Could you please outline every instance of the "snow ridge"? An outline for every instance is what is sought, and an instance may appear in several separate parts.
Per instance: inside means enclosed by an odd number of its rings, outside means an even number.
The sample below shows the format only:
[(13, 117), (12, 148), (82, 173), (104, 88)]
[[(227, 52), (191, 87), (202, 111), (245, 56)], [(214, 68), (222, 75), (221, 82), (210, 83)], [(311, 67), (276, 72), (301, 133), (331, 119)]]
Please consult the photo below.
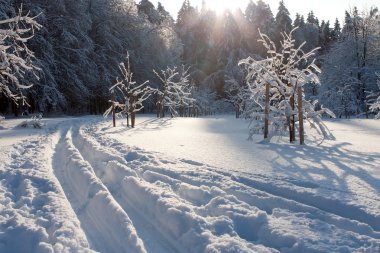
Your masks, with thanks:
[(62, 134), (57, 146), (53, 161), (54, 170), (63, 187), (66, 195), (81, 222), (83, 228), (86, 232), (96, 249), (103, 252), (139, 252), (143, 253), (146, 252), (144, 248), (143, 243), (138, 237), (131, 221), (128, 216), (114, 199), (108, 190), (96, 176), (90, 164), (82, 157), (80, 153), (73, 144), (72, 137), (72, 129)]
[(0, 252), (8, 253), (15, 252), (31, 253), (58, 252), (93, 252), (88, 243), (86, 236), (81, 229), (79, 220), (67, 201), (64, 195), (59, 182), (53, 175), (51, 166), (50, 147), (52, 144), (50, 139), (46, 136), (41, 136), (22, 143), (15, 144), (9, 155), (11, 159), (9, 159), (10, 163), (0, 164)]
[[(290, 188), (291, 179), (276, 187), (276, 182), (253, 176), (254, 180), (248, 181), (242, 176), (224, 172), (214, 168), (187, 160), (178, 160), (168, 159), (159, 154), (144, 151), (138, 148), (126, 146), (122, 143), (96, 132), (94, 126), (85, 126), (79, 132), (79, 139), (83, 146), (95, 163), (99, 157), (113, 157), (126, 168), (124, 176), (120, 166), (114, 179), (119, 178), (117, 183), (112, 180), (107, 183), (108, 188), (115, 186), (118, 192), (127, 196), (125, 201), (141, 211), (153, 225), (174, 239), (182, 247), (181, 252), (239, 252), (238, 247), (244, 252), (311, 252), (352, 251), (369, 252), (379, 245), (379, 233), (373, 230), (376, 226), (376, 219), (359, 217), (362, 213), (351, 214), (335, 212), (333, 207), (327, 208), (328, 204), (338, 204), (328, 199), (307, 192), (308, 187), (312, 189), (317, 186), (302, 182), (297, 182)], [(106, 173), (98, 163), (99, 177)], [(347, 205), (348, 210), (356, 210), (354, 206)], [(297, 223), (297, 229), (293, 228), (293, 223)], [(307, 198), (314, 200), (313, 205)], [(174, 249), (179, 247), (173, 244)]]
[[(0, 253), (25, 252), (106, 252), (189, 253), (278, 252), (293, 253), (316, 252), (364, 252), (371, 253), (380, 251), (380, 234), (377, 213), (358, 205), (321, 192), (330, 189), (322, 189), (323, 185), (295, 179), (226, 171), (189, 159), (176, 159), (128, 145), (98, 130), (102, 125), (99, 120), (86, 118), (62, 123), (52, 132), (15, 144), (7, 154), (6, 164), (0, 164)], [(378, 199), (370, 199), (376, 207)]]

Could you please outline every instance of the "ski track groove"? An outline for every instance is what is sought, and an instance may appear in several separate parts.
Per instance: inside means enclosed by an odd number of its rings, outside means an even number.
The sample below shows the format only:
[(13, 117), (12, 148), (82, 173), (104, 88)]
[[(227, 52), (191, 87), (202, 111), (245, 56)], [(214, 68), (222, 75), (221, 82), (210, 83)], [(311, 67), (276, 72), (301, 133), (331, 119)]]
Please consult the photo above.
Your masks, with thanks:
[[(371, 236), (378, 239), (380, 238), (380, 218), (374, 215), (367, 213), (358, 207), (346, 204), (336, 199), (330, 199), (316, 195), (310, 192), (302, 192), (292, 189), (280, 187), (273, 183), (267, 183), (259, 179), (264, 176), (258, 176), (253, 179), (242, 176), (237, 176), (231, 173), (221, 171), (218, 169), (205, 165), (202, 168), (200, 163), (194, 162), (184, 159), (180, 159), (178, 163), (184, 163), (188, 165), (192, 165), (198, 171), (211, 172), (223, 180), (225, 176), (237, 184), (245, 186), (248, 188), (254, 189), (277, 198), (275, 202), (279, 201), (280, 203), (285, 201), (284, 206), (275, 206), (282, 208), (284, 207), (290, 210), (297, 211), (310, 211), (328, 214), (346, 219), (350, 222), (352, 220), (363, 224), (357, 224), (358, 228), (352, 232), (360, 233)], [(139, 149), (142, 154), (132, 154), (128, 153), (129, 148), (113, 139), (107, 138), (107, 140), (99, 142), (103, 137), (96, 134), (95, 127), (91, 126), (86, 133), (95, 141), (101, 145), (108, 143), (109, 148), (113, 149), (115, 153), (119, 153), (130, 166), (135, 161), (141, 160), (143, 162), (149, 158), (149, 154), (145, 155), (143, 150)], [(177, 173), (174, 171), (156, 168), (159, 173), (180, 181), (193, 185), (199, 186), (206, 185), (198, 178), (194, 179), (183, 174), (183, 172)], [(295, 186), (303, 188), (317, 188), (317, 186), (308, 182), (301, 182), (300, 184), (294, 183)], [(346, 226), (338, 221), (334, 222), (334, 216), (330, 221), (335, 225), (347, 230)], [(237, 191), (229, 189), (225, 192), (237, 196)], [(263, 210), (270, 213), (275, 207), (268, 208), (263, 206)], [(222, 183), (214, 183), (213, 185), (207, 184), (207, 186), (216, 186), (222, 188)], [(286, 183), (292, 184), (293, 179), (285, 179)], [(243, 201), (251, 205), (253, 204), (252, 199)], [(124, 152), (118, 151), (116, 147), (124, 147)], [(293, 208), (291, 204), (296, 204), (300, 207)], [(155, 169), (154, 168), (146, 168), (145, 171)], [(276, 178), (270, 180), (283, 180)], [(255, 206), (261, 206), (257, 202)], [(369, 225), (369, 228), (364, 227)], [(322, 220), (324, 217), (320, 217)]]
[[(253, 208), (258, 207), (270, 214), (276, 208), (280, 208), (287, 209), (296, 213), (301, 212), (307, 213), (309, 218), (313, 219), (317, 219), (328, 224), (332, 224), (338, 228), (378, 239), (380, 238), (380, 233), (372, 228), (370, 223), (376, 219), (367, 218), (372, 216), (364, 212), (357, 215), (365, 214), (364, 220), (361, 216), (350, 215), (346, 215), (347, 213), (337, 212), (333, 209), (326, 208), (326, 204), (320, 205), (313, 202), (313, 198), (319, 201), (332, 201), (327, 204), (342, 204), (345, 209), (351, 210), (361, 210), (354, 206), (345, 205), (337, 200), (333, 200), (327, 199), (321, 196), (314, 196), (309, 192), (304, 195), (296, 189), (291, 189), (285, 188), (285, 193), (281, 193), (281, 186), (274, 190), (269, 189), (274, 184), (273, 182), (267, 183), (260, 181), (257, 187), (256, 182), (246, 182), (244, 177), (220, 171), (219, 169), (188, 160), (178, 159), (174, 162), (169, 160), (154, 157), (151, 152), (147, 152), (133, 146), (133, 150), (128, 146), (113, 139), (101, 136), (97, 134), (93, 126), (84, 128), (83, 132), (93, 141), (97, 142), (100, 147), (107, 147), (107, 149), (111, 149), (113, 154), (118, 154), (117, 157), (122, 158), (121, 162), (128, 165), (133, 169), (140, 170), (139, 175), (143, 180), (153, 183), (160, 182), (165, 182), (165, 177), (170, 178), (169, 181), (174, 180), (199, 187), (205, 186), (210, 187), (217, 187), (223, 190), (225, 194), (230, 194), (242, 201), (249, 204)], [(263, 203), (256, 203), (253, 198), (246, 194), (246, 192), (240, 192), (233, 187), (229, 188), (223, 187), (223, 180), (233, 181), (236, 186), (263, 194), (268, 197), (271, 204)], [(197, 214), (203, 216), (202, 211), (197, 210), (196, 206), (201, 206), (207, 203), (199, 203), (195, 200), (182, 195), (174, 186), (172, 191), (185, 201), (187, 201), (195, 206), (195, 210)], [(181, 164), (194, 169), (188, 173), (182, 171), (160, 168), (166, 165)], [(317, 188), (317, 185), (307, 182), (297, 182), (293, 185), (299, 188)], [(255, 236), (247, 238), (239, 234), (239, 227), (235, 227), (240, 237), (251, 242), (255, 242)], [(146, 175), (150, 173), (157, 173), (158, 179), (150, 179)], [(214, 182), (210, 184), (211, 180), (207, 177), (204, 181), (198, 176), (204, 176), (210, 174)], [(270, 243), (261, 241), (266, 247), (274, 247)], [(286, 179), (286, 183), (291, 184), (291, 179)], [(152, 166), (147, 164), (157, 165), (157, 167)], [(277, 249), (281, 251), (280, 245)], [(297, 195), (301, 193), (301, 198)], [(310, 196), (311, 200), (306, 199)]]
[[(104, 167), (107, 163), (112, 166), (115, 162), (123, 163), (123, 159), (119, 157), (115, 156), (108, 157), (109, 153), (105, 159), (102, 159), (102, 154), (95, 156), (96, 160), (91, 159), (91, 154), (86, 151), (86, 142), (84, 138), (80, 133), (80, 129), (79, 127), (74, 130), (75, 139), (74, 144), (78, 149), (82, 156), (86, 158), (86, 160), (94, 169), (94, 173), (100, 181), (102, 181), (106, 187), (109, 187), (110, 192), (123, 209), (134, 218), (136, 227), (137, 232), (142, 231), (139, 235), (143, 240), (145, 242), (149, 242), (149, 244), (145, 246), (147, 251), (154, 253), (158, 248), (162, 248), (160, 252), (172, 253), (177, 252), (186, 253), (186, 251), (173, 239), (161, 232), (161, 227), (157, 224), (151, 221), (151, 217), (144, 215), (128, 196), (128, 193), (121, 191), (118, 194), (117, 191), (123, 187), (123, 177), (114, 179), (108, 183), (101, 179), (104, 174)], [(123, 171), (124, 176), (128, 176), (128, 172), (135, 176), (137, 175), (130, 172)], [(117, 189), (112, 189), (113, 185), (111, 183), (115, 184), (118, 185)], [(96, 149), (91, 151), (95, 151), (92, 155), (96, 153)], [(163, 241), (165, 245), (161, 245)], [(110, 158), (113, 160), (108, 160)]]
[(83, 159), (80, 153), (73, 144), (72, 137), (72, 129), (68, 129), (61, 132), (59, 139), (56, 145), (53, 160), (53, 166), (54, 172), (60, 183), (63, 189), (65, 194), (78, 218), (81, 222), (81, 226), (95, 250), (103, 252), (138, 252), (142, 253), (146, 252), (140, 238), (136, 237), (132, 223), (126, 213), (118, 204), (108, 190), (95, 175), (93, 169), (87, 161)]
[[(142, 211), (140, 201), (129, 194), (153, 187), (166, 187), (154, 185), (159, 182), (170, 185), (167, 189), (176, 200), (191, 205), (195, 213), (203, 218), (207, 216), (218, 216), (218, 214), (207, 213), (203, 207), (222, 195), (226, 199), (235, 198), (253, 209), (257, 208), (271, 215), (274, 209), (286, 209), (295, 213), (304, 211), (311, 217), (333, 225), (339, 228), (380, 240), (380, 218), (365, 212), (357, 206), (346, 204), (336, 199), (331, 199), (316, 195), (309, 191), (298, 191), (299, 188), (312, 189), (321, 187), (312, 183), (294, 180), (268, 177), (260, 175), (251, 175), (245, 176), (222, 171), (216, 168), (192, 160), (157, 158), (153, 154), (138, 148), (132, 149), (125, 144), (98, 134), (94, 123), (100, 120), (94, 120), (90, 123), (85, 121), (77, 121), (70, 125), (46, 134), (15, 148), (9, 155), (13, 158), (10, 167), (14, 169), (4, 173), (15, 173), (13, 181), (2, 184), (2, 179), (7, 178), (7, 174), (0, 175), (0, 186), (7, 188), (14, 206), (24, 204), (22, 184), (29, 180), (38, 186), (27, 192), (28, 196), (36, 196), (32, 212), (36, 212), (45, 201), (46, 193), (54, 190), (49, 182), (39, 181), (38, 175), (28, 174), (22, 176), (18, 171), (38, 166), (28, 161), (28, 156), (36, 157), (50, 135), (54, 146), (53, 155), (50, 162), (54, 173), (61, 188), (74, 213), (80, 222), (84, 233), (90, 243), (90, 249), (105, 252), (131, 252), (150, 253), (159, 252), (172, 253), (179, 252), (183, 253), (198, 252), (193, 249), (184, 249), (178, 239), (170, 233), (170, 228), (156, 220), (154, 214)], [(249, 242), (257, 243), (257, 236), (254, 231), (248, 239), (238, 231), (245, 228), (235, 224), (237, 233), (240, 238)], [(54, 230), (47, 228), (48, 236), (54, 238)], [(260, 244), (274, 248), (271, 243), (261, 241)], [(158, 201), (147, 196), (146, 200), (151, 202)], [(210, 192), (202, 191), (203, 187), (207, 188)], [(278, 186), (276, 181), (284, 183)], [(204, 194), (200, 199), (198, 194)]]
[[(50, 167), (51, 159), (49, 156), (50, 133), (46, 132), (40, 136), (34, 138), (26, 142), (24, 141), (14, 144), (9, 156), (12, 158), (10, 164), (5, 164), (1, 171), (0, 176), (1, 198), (0, 203), (5, 205), (2, 211), (6, 210), (6, 214), (12, 216), (12, 221), (8, 224), (0, 224), (1, 229), (10, 230), (10, 237), (5, 239), (5, 245), (9, 245), (11, 252), (47, 252), (45, 246), (57, 251), (88, 252), (92, 252), (83, 233), (78, 232), (74, 239), (65, 239), (67, 233), (76, 233), (75, 227), (79, 227), (79, 220), (72, 209), (67, 209), (65, 201), (68, 201), (63, 194), (63, 190), (57, 178), (49, 176), (53, 174), (52, 168)], [(30, 240), (27, 236), (34, 236), (35, 240), (41, 240), (41, 244), (28, 248), (17, 240), (26, 241)], [(24, 222), (27, 220), (35, 220), (38, 228), (27, 228), (20, 220)], [(56, 218), (54, 214), (65, 212), (67, 212), (65, 218), (70, 220), (63, 226), (63, 221), (59, 214)], [(12, 236), (12, 229), (18, 229), (25, 230), (20, 234), (16, 234)], [(1, 252), (3, 242), (1, 237), (7, 235), (0, 233), (0, 250)], [(46, 236), (39, 237), (41, 233), (46, 233)], [(43, 212), (39, 211), (44, 208)], [(39, 229), (38, 232), (34, 229)], [(51, 212), (44, 212), (47, 210)]]

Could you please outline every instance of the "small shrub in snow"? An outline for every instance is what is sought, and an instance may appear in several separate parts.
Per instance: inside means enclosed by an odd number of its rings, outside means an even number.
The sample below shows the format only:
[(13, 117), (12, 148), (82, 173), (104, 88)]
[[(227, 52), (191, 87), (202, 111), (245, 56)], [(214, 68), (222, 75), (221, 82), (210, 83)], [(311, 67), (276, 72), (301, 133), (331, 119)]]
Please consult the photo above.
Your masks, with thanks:
[(40, 129), (43, 127), (43, 123), (41, 122), (42, 118), (42, 115), (41, 114), (37, 115), (32, 116), (30, 120), (27, 120), (22, 122), (17, 126), (26, 128), (28, 127), (32, 127)]

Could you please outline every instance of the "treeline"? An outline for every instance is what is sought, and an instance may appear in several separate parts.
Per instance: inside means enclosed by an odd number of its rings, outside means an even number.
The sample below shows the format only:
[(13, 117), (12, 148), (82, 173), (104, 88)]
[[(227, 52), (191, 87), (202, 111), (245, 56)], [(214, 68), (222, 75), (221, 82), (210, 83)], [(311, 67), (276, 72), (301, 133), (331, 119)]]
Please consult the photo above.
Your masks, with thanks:
[(380, 73), (380, 21), (378, 9), (374, 7), (361, 11), (355, 7), (351, 10), (346, 11), (344, 23), (340, 24), (337, 18), (333, 24), (328, 21), (318, 19), (311, 10), (306, 16), (297, 13), (293, 21), (284, 2), (280, 0), (277, 12), (273, 14), (268, 4), (260, 0), (256, 2), (251, 1), (245, 10), (226, 11), (219, 15), (208, 8), (204, 1), (200, 11), (190, 5), (190, 1), (186, 0), (183, 5), (178, 15), (177, 26), (179, 36), (185, 45), (183, 59), (186, 64), (193, 66), (193, 77), (201, 86), (210, 88), (223, 98), (237, 92), (230, 89), (236, 86), (236, 82), (243, 88), (245, 74), (237, 65), (240, 59), (250, 56), (258, 60), (266, 57), (267, 49), (263, 47), (260, 41), (260, 31), (270, 37), (278, 48), (284, 32), (288, 33), (298, 26), (293, 35), (298, 47), (305, 41), (304, 51), (309, 51), (318, 47), (318, 66), (322, 68), (321, 81), (321, 86), (305, 85), (306, 96), (320, 101), (319, 106), (324, 105), (333, 110), (338, 117), (349, 117), (355, 115), (369, 116), (371, 106), (380, 95), (376, 73)]
[(224, 96), (226, 88), (226, 81), (232, 78), (238, 79), (242, 77), (241, 69), (237, 65), (238, 61), (248, 56), (264, 57), (266, 50), (259, 41), (259, 30), (270, 37), (279, 48), (283, 32), (288, 33), (295, 27), (299, 27), (295, 34), (295, 38), (298, 46), (306, 40), (305, 50), (310, 50), (316, 47), (321, 47), (321, 51), (327, 51), (331, 44), (337, 41), (341, 35), (341, 27), (338, 20), (332, 25), (327, 21), (319, 21), (312, 11), (305, 17), (297, 13), (294, 23), (283, 1), (279, 2), (278, 13), (274, 16), (268, 4), (260, 0), (256, 2), (251, 1), (244, 12), (240, 9), (233, 11), (227, 10), (218, 16), (213, 10), (208, 8), (205, 1), (200, 11), (190, 5), (190, 1), (186, 0), (179, 12), (177, 23), (178, 33), (184, 44), (184, 52), (183, 59), (185, 63), (193, 67), (193, 76), (198, 83), (211, 88), (218, 92), (219, 96)]
[[(41, 69), (38, 73), (39, 79), (29, 76), (25, 76), (23, 82), (34, 85), (24, 93), (30, 106), (28, 110), (32, 112), (62, 112), (70, 114), (79, 113), (103, 113), (109, 105), (109, 89), (119, 74), (119, 63), (125, 61), (128, 51), (131, 56), (136, 80), (155, 79), (152, 68), (163, 68), (169, 65), (175, 65), (179, 64), (181, 52), (181, 46), (174, 29), (174, 21), (163, 8), (159, 9), (156, 14), (159, 22), (152, 22), (144, 15), (140, 15), (137, 4), (132, 0), (59, 0), (55, 1), (35, 0), (2, 0), (0, 6), (0, 19), (4, 19), (17, 16), (22, 5), (22, 16), (29, 12), (29, 16), (39, 16), (35, 19), (43, 26), (28, 43), (29, 49), (35, 53), (36, 62), (34, 64)], [(0, 95), (0, 112), (5, 113), (15, 112), (23, 110), (22, 106), (17, 107), (8, 99), (4, 95)]]
[[(328, 21), (318, 19), (311, 10), (305, 17), (298, 13), (293, 21), (284, 2), (280, 1), (275, 14), (264, 1), (250, 1), (245, 10), (227, 10), (219, 15), (208, 7), (205, 0), (200, 8), (193, 7), (189, 0), (185, 0), (175, 21), (160, 3), (156, 8), (149, 0), (142, 0), (138, 3), (132, 0), (62, 0), (55, 1), (35, 0), (21, 1), (11, 0), (2, 0), (0, 7), (0, 19), (15, 16), (21, 5), (25, 13), (30, 11), (32, 15), (39, 15), (37, 20), (44, 27), (36, 33), (30, 44), (30, 49), (34, 51), (37, 60), (36, 65), (40, 67), (40, 81), (31, 77), (27, 81), (33, 84), (27, 95), (31, 111), (78, 113), (102, 113), (109, 105), (109, 90), (119, 73), (118, 65), (125, 60), (128, 51), (136, 81), (149, 80), (152, 87), (161, 85), (152, 71), (182, 65), (190, 67), (190, 76), (199, 100), (227, 100), (232, 91), (230, 86), (244, 85), (245, 70), (238, 66), (239, 61), (248, 57), (259, 60), (265, 57), (267, 51), (259, 41), (261, 32), (269, 36), (278, 48), (282, 39), (282, 33), (288, 33), (296, 27), (293, 35), (297, 46), (307, 42), (303, 48), (306, 52), (319, 46), (317, 64), (322, 69), (321, 86), (305, 85), (306, 96), (319, 100), (340, 116), (363, 114), (368, 115), (371, 103), (379, 96), (379, 89), (376, 83), (376, 72), (380, 72), (380, 62), (379, 16), (376, 8), (361, 12), (355, 8), (347, 12), (343, 25), (337, 20), (332, 24)], [(0, 112), (9, 112), (15, 109), (11, 102), (0, 96)], [(152, 96), (145, 104), (154, 107), (156, 98)]]

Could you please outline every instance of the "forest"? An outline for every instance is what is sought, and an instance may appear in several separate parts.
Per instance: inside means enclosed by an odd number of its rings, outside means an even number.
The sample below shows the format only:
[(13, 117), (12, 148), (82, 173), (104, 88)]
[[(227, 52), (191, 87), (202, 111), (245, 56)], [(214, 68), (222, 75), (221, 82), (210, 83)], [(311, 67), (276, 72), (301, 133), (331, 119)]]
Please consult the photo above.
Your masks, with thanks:
[[(248, 57), (260, 61), (267, 57), (267, 49), (260, 40), (262, 33), (273, 41), (275, 47), (280, 48), (284, 34), (292, 34), (295, 49), (301, 46), (304, 53), (315, 49), (315, 64), (321, 71), (318, 85), (312, 82), (304, 84), (305, 97), (314, 103), (316, 108), (328, 108), (338, 117), (362, 116), (367, 118), (376, 115), (379, 108), (380, 38), (380, 19), (377, 7), (361, 10), (355, 7), (345, 12), (344, 24), (337, 19), (333, 25), (315, 16), (312, 10), (305, 16), (297, 14), (293, 21), (284, 1), (279, 2), (278, 10), (274, 11), (263, 1), (250, 1), (245, 10), (226, 10), (220, 14), (207, 7), (205, 0), (201, 8), (193, 7), (189, 0), (185, 0), (175, 20), (160, 2), (156, 8), (149, 0), (142, 0), (137, 3), (132, 0), (60, 0), (56, 1), (28, 0), (1, 0), (0, 11), (0, 21), (27, 15), (39, 25), (24, 32), (29, 41), (21, 41), (29, 50), (19, 51), (33, 67), (33, 71), (22, 71), (15, 74), (26, 89), (22, 89), (23, 102), (17, 103), (8, 96), (4, 88), (0, 89), (0, 113), (17, 115), (26, 112), (32, 113), (41, 112), (45, 115), (53, 113), (76, 114), (103, 114), (110, 105), (111, 94), (110, 89), (121, 75), (120, 65), (128, 60), (133, 77), (139, 84), (149, 80), (149, 88), (161, 90), (164, 85), (157, 72), (176, 69), (188, 72), (187, 92), (191, 93), (200, 111), (227, 110), (219, 108), (222, 102), (228, 102), (239, 111), (244, 111), (248, 105), (236, 105), (237, 95), (246, 84), (247, 69), (238, 63)], [(153, 112), (160, 100), (159, 94), (155, 93), (145, 99), (141, 110)], [(12, 53), (14, 39), (2, 32), (1, 45), (2, 53)], [(1, 31), (26, 30), (27, 23), (21, 21), (17, 24), (0, 22)], [(1, 82), (17, 94), (21, 89), (2, 73)], [(311, 63), (306, 60), (303, 65)]]

